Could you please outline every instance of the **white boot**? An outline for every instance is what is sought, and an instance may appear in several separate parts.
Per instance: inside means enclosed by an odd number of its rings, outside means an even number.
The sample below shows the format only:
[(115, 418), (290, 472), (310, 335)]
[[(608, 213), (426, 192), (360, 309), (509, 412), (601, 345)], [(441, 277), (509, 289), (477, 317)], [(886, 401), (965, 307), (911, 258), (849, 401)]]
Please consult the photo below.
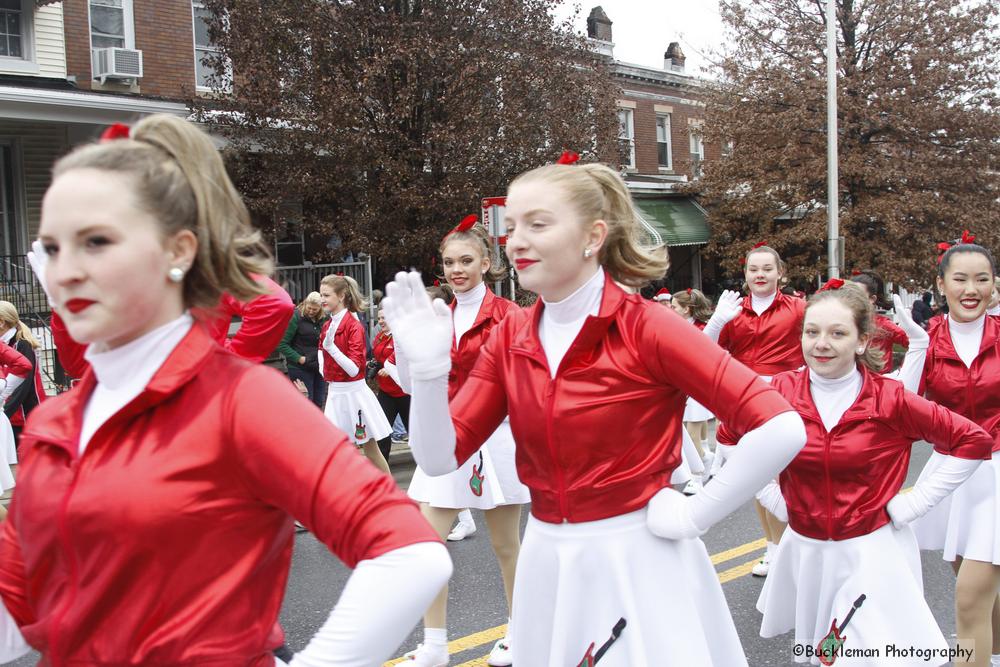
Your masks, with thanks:
[(466, 509), (459, 512), (457, 523), (447, 537), (447, 541), (460, 541), (475, 533), (477, 529), (470, 510)]

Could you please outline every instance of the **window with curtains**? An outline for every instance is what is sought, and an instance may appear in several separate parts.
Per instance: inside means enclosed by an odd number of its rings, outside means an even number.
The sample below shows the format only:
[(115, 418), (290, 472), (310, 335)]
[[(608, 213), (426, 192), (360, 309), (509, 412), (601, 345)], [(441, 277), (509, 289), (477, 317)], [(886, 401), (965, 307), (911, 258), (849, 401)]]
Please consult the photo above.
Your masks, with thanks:
[(619, 129), (618, 136), (620, 144), (626, 160), (625, 165), (627, 168), (634, 169), (636, 164), (635, 159), (634, 124), (633, 110), (629, 108), (619, 108), (618, 113)]
[(94, 49), (111, 47), (128, 48), (134, 48), (134, 34), (132, 12), (132, 0), (89, 0), (91, 39), (91, 45)]

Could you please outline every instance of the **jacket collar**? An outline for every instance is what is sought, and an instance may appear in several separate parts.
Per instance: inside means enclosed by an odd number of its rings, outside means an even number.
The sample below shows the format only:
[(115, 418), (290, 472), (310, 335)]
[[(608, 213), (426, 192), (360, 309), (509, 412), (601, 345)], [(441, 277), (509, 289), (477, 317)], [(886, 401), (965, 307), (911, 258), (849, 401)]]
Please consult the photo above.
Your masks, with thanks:
[[(611, 277), (610, 273), (605, 272), (604, 287), (598, 314), (587, 317), (581, 329), (560, 365), (566, 365), (568, 361), (593, 348), (604, 336), (614, 320), (620, 308), (629, 296)], [(529, 316), (513, 337), (510, 351), (530, 357), (547, 368), (547, 359), (540, 342), (539, 327), (544, 308), (543, 302), (540, 297), (527, 312)]]
[[(117, 413), (113, 418), (117, 419), (128, 418), (164, 401), (197, 375), (212, 353), (220, 348), (201, 322), (196, 322), (158, 370), (141, 393)], [(62, 409), (46, 415), (46, 419), (29, 423), (25, 430), (24, 436), (57, 446), (65, 450), (73, 458), (77, 457), (84, 410), (97, 384), (97, 378), (89, 367), (83, 378), (72, 390), (66, 393)]]
[[(463, 336), (476, 329), (492, 318), (494, 310), (494, 305), (498, 299), (494, 293), (486, 286), (484, 297), (471, 327)], [(449, 306), (453, 313), (457, 307), (457, 301), (453, 300)]]
[[(838, 425), (851, 421), (862, 421), (867, 419), (875, 413), (875, 389), (872, 371), (860, 364), (858, 368), (861, 375), (862, 383), (859, 394), (855, 401), (843, 414)], [(822, 425), (822, 419), (814, 402), (810, 389), (809, 368), (806, 366), (794, 372), (794, 393), (790, 400), (792, 407), (805, 419), (811, 420)]]
[[(934, 355), (938, 358), (945, 358), (955, 360), (961, 360), (956, 350), (950, 334), (950, 326), (948, 322), (948, 314), (936, 319), (929, 332), (932, 337)], [(1000, 340), (1000, 325), (995, 318), (988, 315), (985, 318), (982, 340), (976, 358), (982, 355), (987, 348), (996, 346)]]

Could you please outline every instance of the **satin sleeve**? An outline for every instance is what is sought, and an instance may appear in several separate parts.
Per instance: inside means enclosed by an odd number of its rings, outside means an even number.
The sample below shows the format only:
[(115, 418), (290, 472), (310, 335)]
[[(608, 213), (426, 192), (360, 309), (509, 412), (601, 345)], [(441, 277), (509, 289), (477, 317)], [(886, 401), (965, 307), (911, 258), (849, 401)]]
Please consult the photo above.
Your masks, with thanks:
[(993, 444), (993, 439), (986, 431), (970, 420), (940, 405), (904, 389), (901, 386), (895, 389), (898, 420), (900, 430), (913, 440), (924, 440), (932, 444), (935, 451), (943, 455), (967, 459), (985, 460), (990, 458)]
[(342, 433), (277, 371), (257, 365), (243, 373), (228, 396), (227, 413), (235, 464), (239, 467), (249, 491), (266, 503), (282, 508), (301, 522), (340, 559), (350, 567), (398, 548), (421, 542), (440, 542), (439, 537), (422, 516), (416, 504), (397, 487), (392, 477), (381, 472), (357, 452)]
[(228, 294), (224, 294), (220, 306), (220, 310), (226, 318), (226, 330), (233, 314), (243, 318), (240, 327), (233, 337), (225, 340), (224, 347), (241, 357), (256, 363), (262, 362), (275, 350), (285, 333), (295, 307), (287, 292), (267, 276), (255, 276), (255, 280), (267, 287), (268, 292), (244, 303), (237, 300)]
[(752, 371), (734, 358), (697, 329), (675, 315), (662, 309), (649, 308), (643, 322), (641, 342), (643, 360), (655, 380), (676, 387), (680, 392), (702, 404), (737, 433), (747, 433), (778, 414), (793, 410), (786, 400)]
[(90, 367), (89, 362), (84, 358), (87, 346), (76, 342), (70, 335), (64, 323), (57, 313), (53, 311), (50, 325), (57, 356), (60, 364), (68, 376), (75, 379), (81, 379)]

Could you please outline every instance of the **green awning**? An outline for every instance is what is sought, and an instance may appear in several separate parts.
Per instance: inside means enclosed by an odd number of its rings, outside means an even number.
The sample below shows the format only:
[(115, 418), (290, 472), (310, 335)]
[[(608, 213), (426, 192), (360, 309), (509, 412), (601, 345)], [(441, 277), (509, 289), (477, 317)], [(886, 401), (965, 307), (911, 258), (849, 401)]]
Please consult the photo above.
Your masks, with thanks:
[(647, 222), (654, 228), (668, 246), (678, 246), (704, 244), (708, 242), (710, 235), (704, 210), (688, 197), (675, 197), (671, 198), (638, 198), (634, 200)]

